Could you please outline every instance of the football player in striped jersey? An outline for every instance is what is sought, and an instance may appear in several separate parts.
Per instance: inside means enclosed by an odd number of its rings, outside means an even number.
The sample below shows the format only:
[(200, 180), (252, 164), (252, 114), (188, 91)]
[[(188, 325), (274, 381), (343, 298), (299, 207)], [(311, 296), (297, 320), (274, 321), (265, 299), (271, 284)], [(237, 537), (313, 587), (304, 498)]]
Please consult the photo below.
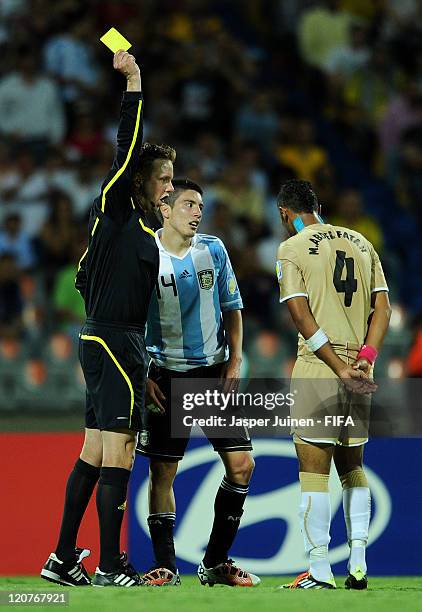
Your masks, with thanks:
[[(139, 436), (136, 452), (150, 458), (150, 513), (148, 521), (155, 557), (154, 567), (143, 577), (145, 582), (156, 585), (176, 585), (180, 583), (176, 565), (173, 535), (175, 519), (175, 504), (173, 484), (179, 462), (183, 457), (189, 438), (174, 438), (171, 434), (171, 413), (176, 407), (171, 405), (171, 379), (215, 378), (225, 380), (228, 388), (233, 388), (239, 379), (242, 354), (242, 301), (227, 251), (219, 238), (196, 233), (202, 217), (203, 204), (201, 187), (187, 179), (173, 181), (174, 190), (161, 208), (164, 227), (155, 234), (160, 258), (160, 266), (157, 283), (148, 314), (146, 340), (147, 350), (152, 359), (148, 374), (147, 389), (151, 405), (157, 410), (148, 410), (145, 428)], [(212, 585), (219, 583), (234, 586), (256, 586), (260, 581), (258, 577), (237, 567), (227, 555), (238, 530), (254, 464), (251, 454), (252, 447), (248, 432), (243, 426), (227, 429), (227, 438), (214, 437), (204, 429), (205, 434), (223, 461), (225, 474), (217, 493), (214, 505), (214, 522), (205, 555), (198, 569), (198, 576), (202, 584)]]

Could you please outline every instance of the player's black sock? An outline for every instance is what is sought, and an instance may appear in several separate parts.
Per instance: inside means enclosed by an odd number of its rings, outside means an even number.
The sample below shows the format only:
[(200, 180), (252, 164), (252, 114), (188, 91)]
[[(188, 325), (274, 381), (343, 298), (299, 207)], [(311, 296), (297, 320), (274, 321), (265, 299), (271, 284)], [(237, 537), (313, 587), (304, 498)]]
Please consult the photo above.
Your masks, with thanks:
[(120, 550), (120, 535), (122, 522), (126, 505), (126, 498), (128, 483), (131, 472), (125, 468), (107, 467), (102, 467), (96, 497), (100, 529), (100, 559), (99, 566), (100, 570), (107, 573), (115, 571), (119, 568)]
[(175, 513), (168, 513), (157, 513), (149, 515), (148, 520), (148, 524), (154, 552), (155, 558), (155, 563), (156, 567), (163, 567), (176, 573), (176, 561), (174, 545), (173, 533), (175, 521)]
[(75, 549), (78, 531), (84, 514), (100, 474), (100, 468), (92, 465), (78, 458), (67, 481), (64, 510), (58, 544), (55, 552), (58, 558), (63, 561), (71, 560), (75, 555)]
[(211, 568), (227, 560), (229, 550), (234, 540), (238, 530), (241, 517), (243, 513), (243, 505), (249, 489), (248, 485), (239, 484), (229, 481), (225, 476), (216, 495), (214, 507), (214, 521), (208, 545), (205, 554), (203, 562), (206, 568)]

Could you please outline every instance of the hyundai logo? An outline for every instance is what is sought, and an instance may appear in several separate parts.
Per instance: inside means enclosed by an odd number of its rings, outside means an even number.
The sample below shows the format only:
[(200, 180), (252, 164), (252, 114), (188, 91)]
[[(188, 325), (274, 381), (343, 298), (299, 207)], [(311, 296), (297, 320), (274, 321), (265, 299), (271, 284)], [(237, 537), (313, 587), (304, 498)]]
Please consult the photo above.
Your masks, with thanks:
[[(251, 571), (263, 574), (293, 574), (305, 569), (307, 564), (303, 548), (303, 541), (299, 526), (298, 511), (300, 496), (300, 486), (298, 481), (277, 487), (277, 470), (272, 475), (275, 487), (266, 493), (248, 496), (240, 529), (271, 519), (282, 519), (287, 525), (286, 535), (280, 547), (273, 556), (266, 558), (242, 557), (236, 554), (236, 562), (242, 567), (246, 567)], [(197, 565), (201, 559), (208, 540), (213, 518), (213, 504), (215, 495), (222, 479), (223, 469), (220, 457), (207, 445), (189, 451), (179, 465), (178, 473), (181, 474), (204, 464), (212, 463), (204, 479), (192, 483), (190, 503), (183, 515), (177, 517), (175, 540), (177, 556), (187, 562)], [(391, 500), (388, 490), (377, 474), (366, 466), (365, 471), (368, 479), (375, 511), (372, 517), (369, 533), (369, 545), (373, 544), (383, 533), (389, 521), (391, 513)], [(254, 458), (258, 466), (261, 457), (296, 459), (293, 442), (285, 440), (266, 440), (260, 439), (254, 441)], [(139, 488), (135, 501), (135, 510), (138, 521), (145, 533), (149, 535), (147, 521), (148, 513), (148, 479)], [(334, 469), (330, 479), (330, 490), (332, 518), (342, 505), (342, 491), (340, 483)], [(333, 565), (349, 558), (349, 548), (346, 541), (330, 549), (330, 560)], [(287, 468), (292, 469), (290, 460)]]

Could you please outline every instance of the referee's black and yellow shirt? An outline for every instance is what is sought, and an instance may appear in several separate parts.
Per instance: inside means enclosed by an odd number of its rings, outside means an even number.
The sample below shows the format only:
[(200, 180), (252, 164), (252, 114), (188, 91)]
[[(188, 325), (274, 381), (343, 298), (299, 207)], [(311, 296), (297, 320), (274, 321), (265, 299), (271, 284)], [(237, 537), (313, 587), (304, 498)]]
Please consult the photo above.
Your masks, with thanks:
[(159, 256), (153, 230), (149, 228), (141, 210), (134, 205), (132, 194), (132, 178), (138, 166), (142, 142), (142, 94), (137, 92), (124, 92), (121, 106), (120, 119), (117, 137), (117, 148), (112, 167), (102, 186), (100, 196), (95, 199), (91, 209), (89, 225), (89, 245), (80, 262), (75, 285), (84, 298), (87, 318), (94, 321), (119, 324), (123, 327), (141, 327), (145, 325), (150, 299), (158, 273), (159, 263)]

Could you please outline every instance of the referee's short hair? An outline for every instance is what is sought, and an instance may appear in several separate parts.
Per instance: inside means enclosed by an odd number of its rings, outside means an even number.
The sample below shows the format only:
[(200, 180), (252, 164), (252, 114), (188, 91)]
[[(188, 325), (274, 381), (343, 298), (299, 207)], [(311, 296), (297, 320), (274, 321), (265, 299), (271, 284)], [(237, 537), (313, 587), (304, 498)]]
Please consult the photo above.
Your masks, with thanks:
[(154, 160), (167, 160), (174, 163), (176, 159), (176, 150), (171, 146), (164, 144), (155, 144), (146, 142), (142, 146), (139, 161), (139, 166), (138, 171), (144, 179), (148, 179), (151, 173)]
[(277, 207), (284, 207), (298, 213), (312, 213), (318, 210), (318, 200), (310, 182), (305, 180), (296, 179), (292, 179), (287, 181), (283, 184), (277, 197)]
[(142, 145), (139, 160), (139, 164), (133, 176), (133, 195), (142, 208), (142, 202), (146, 200), (145, 189), (145, 184), (151, 177), (153, 165), (155, 160), (169, 161), (174, 163), (176, 159), (176, 150), (171, 146), (164, 144), (155, 144), (146, 142)]
[(134, 194), (137, 200), (141, 201), (145, 194), (144, 189), (145, 182), (151, 177), (152, 169), (155, 160), (159, 159), (165, 161), (170, 161), (174, 164), (176, 160), (176, 149), (173, 149), (170, 145), (160, 144), (160, 145), (149, 142), (145, 142), (142, 146), (139, 158), (139, 165), (135, 172), (133, 179)]

